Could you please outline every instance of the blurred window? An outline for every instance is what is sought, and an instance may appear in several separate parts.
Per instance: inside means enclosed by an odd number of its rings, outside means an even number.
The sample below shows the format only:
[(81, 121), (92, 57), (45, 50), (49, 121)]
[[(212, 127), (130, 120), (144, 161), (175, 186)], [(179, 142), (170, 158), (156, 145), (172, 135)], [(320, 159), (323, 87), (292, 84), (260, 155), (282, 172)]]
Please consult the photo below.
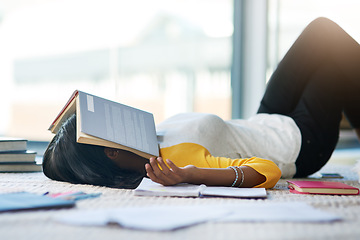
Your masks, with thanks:
[[(214, 113), (225, 119), (231, 118), (231, 91), (230, 74), (232, 51), (233, 17), (233, 0), (135, 0), (131, 1), (119, 0), (1, 0), (0, 5), (0, 78), (2, 84), (0, 90), (0, 135), (18, 136), (37, 141), (47, 141), (52, 137), (47, 128), (74, 90), (78, 89), (154, 113), (155, 119), (157, 123), (176, 113), (193, 111)], [(323, 16), (334, 20), (359, 42), (360, 33), (358, 29), (360, 0), (268, 0), (268, 56), (267, 79), (288, 49), (307, 24), (317, 17)]]
[(326, 17), (334, 21), (342, 27), (346, 31), (359, 43), (360, 41), (360, 32), (359, 28), (360, 18), (359, 12), (360, 6), (360, 1), (356, 0), (273, 0), (268, 0), (269, 14), (269, 48), (268, 53), (269, 59), (268, 72), (268, 76), (272, 73), (276, 66), (299, 35), (306, 25), (316, 18), (321, 17)]
[(130, 1), (120, 0), (1, 0), (0, 5), (0, 77), (2, 85), (0, 89), (0, 106), (2, 113), (0, 121), (0, 134), (24, 137), (32, 140), (47, 141), (52, 137), (47, 128), (75, 89), (80, 90), (104, 97), (154, 113), (156, 123), (176, 113), (193, 111), (215, 113), (226, 119), (230, 118), (231, 104), (230, 71), (232, 49), (231, 40), (233, 29), (233, 2), (229, 0), (134, 0)]

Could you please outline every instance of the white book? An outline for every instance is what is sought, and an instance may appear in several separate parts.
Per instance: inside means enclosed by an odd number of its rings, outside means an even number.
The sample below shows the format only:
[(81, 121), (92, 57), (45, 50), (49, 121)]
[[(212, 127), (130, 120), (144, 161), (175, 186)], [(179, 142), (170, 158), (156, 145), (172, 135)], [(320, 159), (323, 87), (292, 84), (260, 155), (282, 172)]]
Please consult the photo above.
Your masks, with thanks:
[(0, 163), (4, 163), (23, 162), (35, 162), (36, 154), (38, 154), (34, 151), (7, 151), (5, 152), (0, 152)]
[(223, 187), (201, 185), (185, 184), (180, 184), (173, 186), (164, 186), (160, 184), (154, 182), (147, 178), (144, 178), (138, 187), (134, 191), (135, 196), (163, 196), (186, 197), (225, 197), (248, 198), (266, 198), (267, 196), (265, 188), (245, 188)]
[(35, 162), (15, 162), (13, 163), (0, 163), (0, 172), (41, 172), (42, 170), (42, 165)]
[(0, 137), (0, 152), (7, 151), (25, 151), (27, 148), (27, 141), (26, 139), (10, 137)]

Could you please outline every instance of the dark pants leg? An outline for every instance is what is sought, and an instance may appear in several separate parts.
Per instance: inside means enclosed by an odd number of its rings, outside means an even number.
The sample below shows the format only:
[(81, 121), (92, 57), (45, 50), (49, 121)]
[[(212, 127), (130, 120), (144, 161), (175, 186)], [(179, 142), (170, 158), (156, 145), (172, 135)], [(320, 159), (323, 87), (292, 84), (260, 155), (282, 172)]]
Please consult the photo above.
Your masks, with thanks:
[(299, 155), (296, 161), (296, 173), (295, 177), (303, 177), (311, 174), (319, 170), (324, 166), (331, 156), (336, 146), (339, 135), (339, 127), (342, 115), (342, 111), (344, 103), (344, 97), (348, 92), (348, 88), (341, 84), (339, 85), (343, 77), (334, 65), (326, 63), (322, 66), (313, 74), (305, 87), (297, 105), (293, 111), (287, 115), (294, 119), (302, 134), (302, 143)]
[(260, 113), (276, 113), (291, 116), (299, 127), (302, 134), (302, 144), (300, 153), (296, 161), (297, 169), (296, 177), (305, 176), (317, 171), (328, 161), (336, 145), (338, 138), (339, 124), (343, 110), (354, 127), (360, 127), (360, 45), (355, 41), (336, 24), (326, 18), (319, 18), (311, 23), (298, 38), (280, 63), (270, 80), (258, 111)]

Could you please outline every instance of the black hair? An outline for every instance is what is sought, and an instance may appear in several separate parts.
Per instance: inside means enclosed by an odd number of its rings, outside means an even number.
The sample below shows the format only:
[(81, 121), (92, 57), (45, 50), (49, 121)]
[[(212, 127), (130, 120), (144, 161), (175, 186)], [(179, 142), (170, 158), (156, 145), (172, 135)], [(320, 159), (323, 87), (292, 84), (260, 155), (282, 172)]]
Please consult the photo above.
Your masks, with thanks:
[(49, 144), (44, 154), (43, 161), (43, 172), (50, 179), (78, 184), (88, 184), (119, 188), (133, 189), (137, 187), (144, 176), (139, 172), (122, 169), (115, 164), (112, 160), (107, 157), (104, 151), (104, 147), (93, 145), (77, 143), (76, 140), (76, 115), (72, 114), (61, 126), (57, 133)]

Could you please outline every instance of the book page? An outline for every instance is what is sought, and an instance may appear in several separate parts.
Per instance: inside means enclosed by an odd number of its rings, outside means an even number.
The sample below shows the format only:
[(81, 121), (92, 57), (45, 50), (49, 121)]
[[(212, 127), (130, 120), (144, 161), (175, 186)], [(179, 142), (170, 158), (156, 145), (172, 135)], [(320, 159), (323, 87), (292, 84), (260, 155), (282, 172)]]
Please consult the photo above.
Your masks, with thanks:
[(164, 186), (160, 184), (156, 183), (151, 180), (147, 178), (143, 178), (142, 182), (140, 184), (134, 191), (135, 195), (138, 196), (171, 196), (194, 197), (198, 197), (202, 188), (206, 186), (203, 185), (181, 184), (180, 184), (173, 186)]
[(266, 198), (267, 196), (266, 189), (264, 188), (238, 188), (232, 187), (206, 186), (208, 187), (202, 189), (201, 194), (203, 196), (218, 196), (229, 197), (250, 198)]
[(81, 92), (79, 92), (81, 127), (81, 132), (103, 139), (123, 145), (155, 156), (159, 155), (154, 119), (152, 114), (138, 109), (88, 94)]
[(231, 187), (209, 186), (202, 185), (184, 184), (180, 184), (172, 186), (164, 186), (160, 184), (154, 182), (148, 178), (144, 178), (138, 187), (134, 191), (136, 196), (165, 196), (202, 197), (226, 197), (249, 198), (266, 198), (267, 196), (265, 188), (235, 188)]

